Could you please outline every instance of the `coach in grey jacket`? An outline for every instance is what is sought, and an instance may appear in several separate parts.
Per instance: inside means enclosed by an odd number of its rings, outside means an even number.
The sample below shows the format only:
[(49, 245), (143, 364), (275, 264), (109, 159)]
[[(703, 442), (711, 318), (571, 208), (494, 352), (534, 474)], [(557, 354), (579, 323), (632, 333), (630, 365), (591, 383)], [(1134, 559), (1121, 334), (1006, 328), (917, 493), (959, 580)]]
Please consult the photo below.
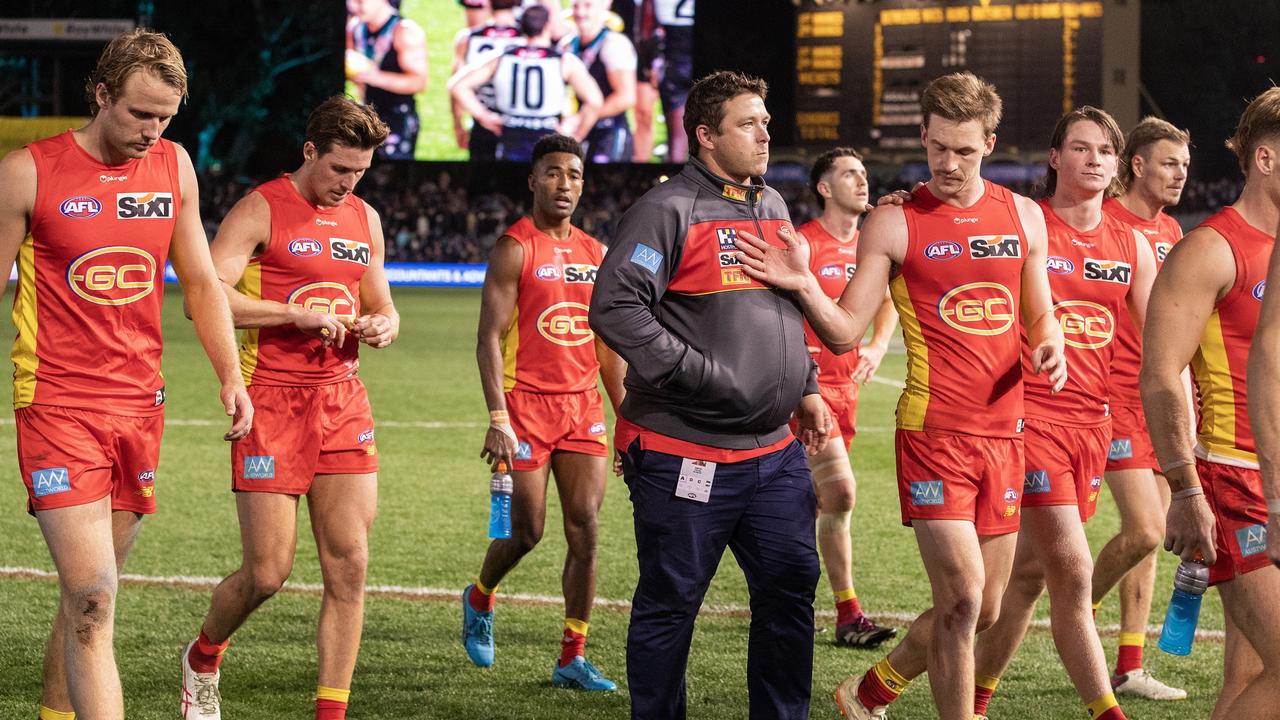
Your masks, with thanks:
[(615, 440), (632, 499), (640, 574), (626, 647), (633, 719), (685, 718), (685, 670), (695, 617), (727, 545), (743, 569), (751, 594), (748, 682), (751, 718), (807, 718), (812, 667), (814, 594), (819, 572), (814, 525), (816, 502), (803, 449), (787, 425), (794, 411), (802, 435), (813, 450), (824, 444), (831, 421), (817, 391), (816, 370), (805, 347), (801, 309), (791, 294), (768, 288), (749, 278), (739, 265), (735, 241), (740, 230), (768, 239), (793, 230), (782, 199), (760, 179), (768, 164), (766, 83), (734, 72), (717, 72), (696, 82), (690, 91), (683, 123), (696, 153), (680, 174), (649, 192), (626, 213), (598, 275), (590, 309), (590, 327), (629, 364)]

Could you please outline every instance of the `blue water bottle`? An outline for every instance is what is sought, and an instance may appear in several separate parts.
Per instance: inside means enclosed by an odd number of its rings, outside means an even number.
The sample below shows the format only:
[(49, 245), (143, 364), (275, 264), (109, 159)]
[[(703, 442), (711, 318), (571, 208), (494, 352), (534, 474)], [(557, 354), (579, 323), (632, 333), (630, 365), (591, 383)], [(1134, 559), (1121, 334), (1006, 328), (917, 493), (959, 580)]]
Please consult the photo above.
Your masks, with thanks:
[(1193, 561), (1182, 561), (1175, 574), (1173, 595), (1170, 600), (1158, 646), (1164, 652), (1180, 656), (1186, 656), (1190, 654), (1201, 607), (1202, 597), (1208, 587), (1209, 569), (1205, 564)]
[(500, 461), (490, 483), (491, 499), (488, 535), (490, 539), (510, 539), (512, 532), (510, 509), (513, 489), (513, 481), (507, 470), (506, 463)]

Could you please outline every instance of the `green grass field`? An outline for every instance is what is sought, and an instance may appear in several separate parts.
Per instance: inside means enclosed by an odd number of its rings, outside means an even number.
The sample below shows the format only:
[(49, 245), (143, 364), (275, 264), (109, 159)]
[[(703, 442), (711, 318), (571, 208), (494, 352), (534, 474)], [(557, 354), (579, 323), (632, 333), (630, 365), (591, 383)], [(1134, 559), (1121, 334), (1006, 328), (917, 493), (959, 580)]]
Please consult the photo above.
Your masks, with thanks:
[[(369, 599), (363, 647), (353, 687), (350, 718), (627, 718), (624, 651), (627, 613), (599, 608), (593, 618), (589, 655), (624, 691), (592, 697), (551, 688), (549, 678), (561, 627), (561, 609), (547, 603), (499, 603), (496, 627), (499, 659), (490, 671), (473, 668), (458, 643), (460, 611), (453, 595), (475, 577), (486, 544), (487, 470), (477, 457), (486, 418), (473, 358), (478, 291), (398, 289), (395, 294), (404, 322), (400, 341), (388, 350), (364, 353), (363, 373), (376, 412), (381, 463), (380, 513), (371, 538), (370, 584), (440, 589), (442, 593), (381, 593)], [(172, 291), (166, 305), (167, 429), (156, 485), (160, 511), (146, 521), (126, 571), (143, 576), (219, 578), (238, 566), (239, 541), (229, 480), (229, 454), (213, 376)], [(908, 616), (929, 605), (928, 588), (910, 530), (900, 526), (891, 455), (895, 388), (875, 383), (865, 389), (853, 459), (860, 483), (855, 522), (855, 572), (860, 599), (869, 612)], [(223, 665), (224, 718), (309, 718), (314, 681), (314, 622), (320, 598), (310, 591), (285, 592), (265, 605), (236, 636)], [(118, 604), (116, 647), (130, 719), (172, 718), (178, 710), (178, 652), (197, 630), (210, 590), (174, 580), (124, 585)], [(0, 586), (0, 718), (33, 718), (40, 690), (40, 657), (58, 593), (54, 580), (18, 577), (6, 570)], [(701, 618), (689, 668), (690, 717), (734, 719), (746, 717), (745, 656), (748, 620), (739, 613), (717, 611)], [(992, 718), (1085, 718), (1045, 630), (1033, 630), (991, 705)], [(1178, 659), (1159, 653), (1150, 640), (1147, 665), (1164, 678), (1191, 690), (1190, 700), (1172, 705), (1130, 700), (1124, 704), (1131, 718), (1156, 720), (1208, 717), (1220, 680), (1222, 644), (1201, 641), (1190, 658)], [(0, 489), (0, 565), (49, 571), (53, 568), (34, 521), (24, 511), (25, 494), (16, 472), (12, 421), (2, 421), (0, 439), (8, 480)], [(611, 478), (600, 522), (599, 597), (629, 600), (636, 574), (629, 502), (621, 479)], [(503, 583), (502, 592), (556, 597), (565, 549), (553, 497), (544, 541)], [(846, 674), (862, 671), (884, 653), (834, 649), (828, 632), (817, 637), (812, 718), (838, 718), (830, 692)], [(744, 606), (748, 600), (741, 572), (728, 554), (706, 600), (716, 606)], [(922, 678), (893, 708), (894, 719), (934, 717), (927, 684)], [(319, 583), (318, 566), (304, 511), (293, 583)], [(1106, 496), (1088, 534), (1097, 549), (1117, 526), (1114, 508)], [(1155, 610), (1162, 615), (1173, 562), (1162, 563)], [(1202, 628), (1222, 629), (1220, 602), (1207, 601)], [(901, 352), (887, 358), (881, 377), (904, 377)], [(1117, 602), (1111, 597), (1098, 616), (1103, 626), (1117, 623)], [(825, 578), (818, 588), (818, 610), (831, 610)], [(7, 315), (0, 322), (0, 338), (14, 336)], [(1114, 658), (1115, 634), (1103, 638), (1109, 658)]]

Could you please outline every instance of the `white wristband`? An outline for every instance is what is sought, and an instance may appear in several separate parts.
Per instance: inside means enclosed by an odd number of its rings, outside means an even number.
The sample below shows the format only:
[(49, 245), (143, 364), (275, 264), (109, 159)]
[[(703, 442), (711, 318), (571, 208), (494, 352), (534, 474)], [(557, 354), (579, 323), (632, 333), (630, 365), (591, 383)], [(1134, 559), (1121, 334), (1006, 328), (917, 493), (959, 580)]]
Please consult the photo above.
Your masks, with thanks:
[(1203, 489), (1200, 485), (1173, 492), (1170, 499), (1175, 501), (1198, 495), (1203, 495), (1204, 493)]
[(1267, 504), (1268, 512), (1270, 515), (1280, 517), (1280, 499), (1269, 500)]

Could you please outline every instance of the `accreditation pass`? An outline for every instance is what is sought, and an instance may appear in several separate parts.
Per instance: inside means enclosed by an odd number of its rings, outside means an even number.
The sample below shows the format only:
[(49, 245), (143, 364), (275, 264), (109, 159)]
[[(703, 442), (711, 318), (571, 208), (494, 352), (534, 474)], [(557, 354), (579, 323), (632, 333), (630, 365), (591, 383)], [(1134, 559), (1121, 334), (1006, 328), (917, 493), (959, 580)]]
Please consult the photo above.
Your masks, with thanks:
[(699, 502), (706, 503), (709, 499), (716, 467), (716, 463), (707, 461), (684, 458), (682, 464), (675, 492), (675, 496)]

